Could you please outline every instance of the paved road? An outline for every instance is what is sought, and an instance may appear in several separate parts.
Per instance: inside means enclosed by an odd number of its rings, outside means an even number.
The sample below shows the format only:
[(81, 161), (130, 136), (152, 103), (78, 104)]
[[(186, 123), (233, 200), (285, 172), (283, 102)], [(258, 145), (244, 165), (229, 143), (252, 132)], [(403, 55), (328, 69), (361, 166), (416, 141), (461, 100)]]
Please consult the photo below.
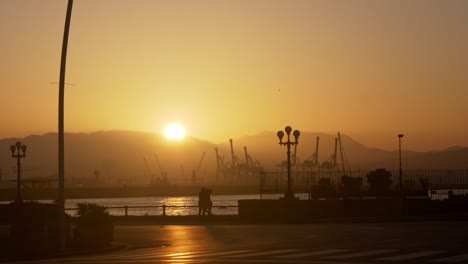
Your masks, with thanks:
[(101, 264), (114, 263), (317, 263), (339, 264), (354, 263), (443, 263), (468, 263), (468, 224), (464, 222), (415, 222), (410, 223), (346, 224), (282, 225), (262, 225), (188, 226), (120, 225), (116, 227), (116, 241), (133, 245), (130, 249), (106, 254), (58, 259), (30, 263), (56, 263), (79, 264), (97, 263)]

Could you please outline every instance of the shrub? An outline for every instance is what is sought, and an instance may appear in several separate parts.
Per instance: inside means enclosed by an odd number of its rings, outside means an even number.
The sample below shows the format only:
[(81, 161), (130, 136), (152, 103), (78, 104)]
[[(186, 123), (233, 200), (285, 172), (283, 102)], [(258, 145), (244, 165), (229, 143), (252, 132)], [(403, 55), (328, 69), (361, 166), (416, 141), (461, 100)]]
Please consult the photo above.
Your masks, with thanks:
[(341, 178), (341, 187), (342, 195), (345, 197), (354, 197), (361, 196), (361, 191), (362, 181), (363, 181), (361, 177), (357, 177), (343, 176)]
[(335, 187), (333, 185), (331, 180), (327, 178), (320, 178), (318, 181), (317, 192), (318, 196), (324, 198), (330, 198), (335, 197), (336, 193)]
[(74, 231), (74, 245), (78, 247), (90, 248), (103, 247), (109, 245), (113, 238), (114, 227), (110, 215), (106, 212), (106, 208), (92, 203), (80, 203), (78, 206), (78, 216), (76, 220), (76, 227)]
[(368, 182), (370, 186), (369, 187), (369, 191), (370, 193), (375, 195), (376, 196), (384, 196), (388, 194), (392, 183), (391, 178), (391, 173), (385, 169), (378, 169), (376, 170), (371, 172), (367, 174)]

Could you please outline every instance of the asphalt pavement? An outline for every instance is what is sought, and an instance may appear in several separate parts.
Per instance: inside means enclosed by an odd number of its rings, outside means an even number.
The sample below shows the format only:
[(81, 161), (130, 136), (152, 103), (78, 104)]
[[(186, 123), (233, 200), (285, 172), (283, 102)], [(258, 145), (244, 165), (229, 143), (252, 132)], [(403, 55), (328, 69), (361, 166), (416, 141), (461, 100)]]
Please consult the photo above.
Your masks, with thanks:
[(80, 264), (97, 263), (101, 264), (114, 263), (310, 263), (338, 263), (342, 264), (355, 263), (468, 263), (468, 222), (412, 222), (327, 224), (327, 223), (303, 225), (161, 225), (146, 224), (134, 225), (128, 223), (115, 226), (115, 241), (129, 245), (125, 250), (91, 255), (26, 262), (20, 263), (53, 263)]

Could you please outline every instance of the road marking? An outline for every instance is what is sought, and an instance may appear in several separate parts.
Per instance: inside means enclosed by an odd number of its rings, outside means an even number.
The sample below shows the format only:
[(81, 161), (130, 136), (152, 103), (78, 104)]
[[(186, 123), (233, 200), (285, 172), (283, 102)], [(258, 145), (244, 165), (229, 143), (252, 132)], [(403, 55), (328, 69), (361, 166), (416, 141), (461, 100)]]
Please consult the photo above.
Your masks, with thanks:
[(197, 251), (193, 252), (180, 252), (176, 253), (166, 254), (162, 255), (165, 257), (174, 258), (187, 258), (196, 255), (216, 253), (217, 252), (209, 251)]
[(150, 257), (165, 257), (167, 253), (157, 252), (152, 252), (150, 253), (145, 253), (127, 254), (123, 254), (112, 256), (111, 256), (108, 258), (107, 258), (104, 256), (98, 258), (94, 258), (97, 260), (102, 259), (133, 259), (133, 260), (138, 259), (144, 259)]
[(173, 258), (182, 257), (188, 255), (190, 255), (194, 253), (192, 252), (179, 252), (177, 253), (173, 253), (165, 255), (167, 257), (175, 257)]
[(192, 255), (186, 255), (171, 257), (174, 259), (184, 259), (194, 257), (207, 257), (218, 256), (229, 255), (247, 253), (254, 252), (258, 252), (258, 250), (238, 250), (234, 251), (227, 251), (223, 252), (207, 253), (205, 254), (201, 253), (201, 254), (194, 252), (190, 254)]
[(355, 253), (341, 255), (328, 257), (328, 258), (335, 259), (341, 259), (354, 258), (371, 256), (378, 255), (395, 252), (399, 250), (373, 250), (371, 251), (367, 251)]
[(269, 255), (284, 253), (300, 251), (301, 250), (295, 249), (290, 249), (288, 250), (274, 250), (258, 252), (253, 253), (249, 253), (237, 255), (231, 256), (236, 258), (241, 257), (253, 257)]
[(443, 253), (445, 253), (445, 251), (421, 251), (419, 252), (411, 253), (398, 255), (396, 256), (382, 258), (376, 259), (379, 260), (388, 260), (393, 261), (406, 260), (423, 257), (435, 255)]
[(274, 256), (274, 258), (297, 258), (313, 256), (320, 256), (334, 253), (338, 253), (350, 251), (351, 250), (343, 250), (335, 249), (331, 249), (329, 250), (314, 251), (312, 252), (300, 253), (296, 254), (279, 256)]
[(432, 261), (439, 262), (445, 262), (454, 263), (468, 260), (468, 254), (460, 254), (462, 255), (457, 255), (449, 257), (434, 260)]

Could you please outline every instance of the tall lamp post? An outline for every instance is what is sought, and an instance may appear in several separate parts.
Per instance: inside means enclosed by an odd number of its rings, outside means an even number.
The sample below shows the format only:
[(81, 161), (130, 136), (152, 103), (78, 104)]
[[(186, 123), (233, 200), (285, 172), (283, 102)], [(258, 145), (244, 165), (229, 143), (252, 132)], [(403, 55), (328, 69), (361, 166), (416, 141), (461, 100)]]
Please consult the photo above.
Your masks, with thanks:
[(27, 157), (26, 156), (27, 145), (22, 145), (22, 143), (20, 142), (16, 142), (16, 144), (10, 146), (10, 149), (12, 153), (12, 157), (17, 159), (17, 194), (15, 202), (17, 203), (21, 203), (23, 202), (21, 194), (21, 161), (20, 163), (21, 158)]
[(284, 136), (284, 132), (280, 130), (276, 133), (280, 141), (279, 142), (280, 145), (286, 145), (287, 147), (287, 191), (284, 198), (287, 199), (294, 199), (294, 194), (291, 187), (292, 183), (291, 176), (291, 157), (290, 159), (291, 154), (290, 147), (295, 145), (299, 143), (298, 139), (300, 135), (300, 131), (298, 130), (294, 130), (293, 135), (295, 139), (295, 141), (291, 141), (290, 139), (290, 135), (293, 129), (289, 126), (285, 126), (285, 130), (287, 137), (287, 141), (283, 142), (282, 140)]
[(65, 196), (64, 192), (65, 186), (65, 164), (64, 157), (65, 153), (64, 146), (64, 103), (65, 83), (66, 63), (68, 43), (71, 18), (73, 4), (73, 0), (68, 0), (68, 2), (65, 20), (64, 32), (62, 46), (60, 69), (59, 87), (58, 120), (58, 197), (59, 213), (58, 217), (59, 243), (60, 250), (64, 251), (66, 246), (66, 237), (65, 214)]
[(398, 136), (399, 142), (399, 183), (400, 193), (401, 197), (404, 197), (403, 184), (402, 173), (403, 175), (402, 166), (401, 149), (401, 138), (405, 137), (404, 136), (403, 134), (399, 134)]

